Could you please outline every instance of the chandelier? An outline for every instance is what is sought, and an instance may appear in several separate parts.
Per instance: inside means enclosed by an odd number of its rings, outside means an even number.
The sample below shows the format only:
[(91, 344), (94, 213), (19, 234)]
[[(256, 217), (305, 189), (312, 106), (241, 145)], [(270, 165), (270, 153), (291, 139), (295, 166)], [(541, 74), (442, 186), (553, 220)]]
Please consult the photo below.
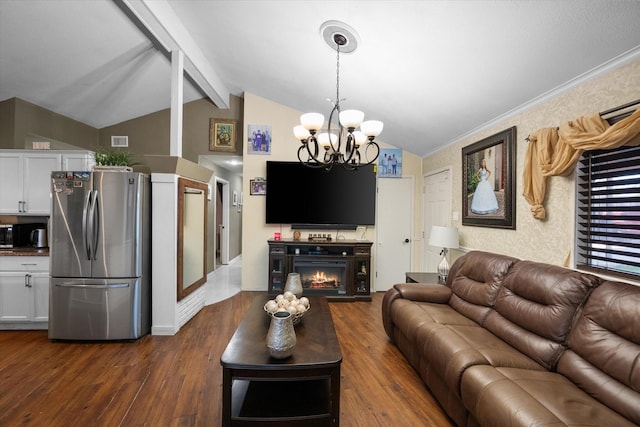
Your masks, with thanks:
[(327, 132), (320, 132), (324, 124), (324, 115), (320, 113), (307, 113), (300, 116), (300, 125), (293, 127), (294, 134), (301, 144), (298, 149), (297, 155), (300, 162), (309, 167), (331, 169), (335, 164), (339, 164), (348, 169), (355, 169), (360, 166), (372, 164), (376, 161), (379, 155), (380, 148), (374, 140), (382, 131), (383, 125), (382, 121), (372, 120), (364, 121), (364, 112), (355, 109), (341, 110), (340, 102), (347, 100), (340, 98), (340, 52), (352, 52), (356, 47), (357, 43), (354, 35), (355, 31), (349, 28), (346, 24), (335, 21), (328, 21), (321, 26), (321, 33), (329, 46), (336, 51), (336, 96), (335, 101), (328, 100), (333, 106), (329, 116)]

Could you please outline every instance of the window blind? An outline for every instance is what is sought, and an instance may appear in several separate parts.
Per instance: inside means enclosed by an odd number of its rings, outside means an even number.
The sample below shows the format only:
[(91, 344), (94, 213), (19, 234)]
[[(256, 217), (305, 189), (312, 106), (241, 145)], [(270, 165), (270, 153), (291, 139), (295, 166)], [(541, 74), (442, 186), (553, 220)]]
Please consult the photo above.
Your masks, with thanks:
[(612, 150), (598, 150), (585, 152), (580, 160), (577, 171), (577, 255), (576, 259), (578, 267), (585, 267), (627, 275), (640, 276), (640, 147), (623, 147)]

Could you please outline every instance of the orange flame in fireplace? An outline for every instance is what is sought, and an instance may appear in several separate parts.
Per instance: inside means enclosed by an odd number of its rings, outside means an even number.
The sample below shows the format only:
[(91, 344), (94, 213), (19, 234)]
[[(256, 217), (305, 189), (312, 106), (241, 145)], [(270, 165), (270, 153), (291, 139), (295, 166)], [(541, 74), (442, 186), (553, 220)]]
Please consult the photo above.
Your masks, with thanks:
[(333, 275), (328, 275), (323, 271), (315, 271), (317, 272), (313, 275), (306, 276), (309, 278), (303, 280), (303, 286), (307, 286), (311, 288), (334, 288), (339, 287), (339, 280), (337, 276)]
[(312, 281), (317, 282), (326, 282), (328, 279), (325, 273), (326, 272), (319, 271), (318, 270), (314, 276), (312, 276)]

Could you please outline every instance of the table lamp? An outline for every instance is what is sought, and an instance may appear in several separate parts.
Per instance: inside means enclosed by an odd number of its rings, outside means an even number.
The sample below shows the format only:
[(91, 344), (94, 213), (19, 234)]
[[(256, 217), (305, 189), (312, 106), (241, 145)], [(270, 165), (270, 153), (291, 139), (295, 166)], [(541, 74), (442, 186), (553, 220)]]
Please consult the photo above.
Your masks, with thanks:
[(434, 226), (431, 228), (429, 240), (429, 245), (443, 248), (440, 255), (444, 255), (437, 269), (440, 280), (446, 281), (450, 268), (447, 258), (448, 249), (459, 247), (459, 238), (457, 229), (453, 227), (441, 226)]

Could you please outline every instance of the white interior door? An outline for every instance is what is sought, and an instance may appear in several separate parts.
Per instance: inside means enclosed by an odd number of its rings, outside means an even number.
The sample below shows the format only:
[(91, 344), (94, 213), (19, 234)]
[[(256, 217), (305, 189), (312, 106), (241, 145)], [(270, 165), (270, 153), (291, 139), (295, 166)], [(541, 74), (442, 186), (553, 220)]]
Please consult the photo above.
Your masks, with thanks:
[(430, 229), (432, 225), (447, 226), (451, 225), (451, 169), (444, 169), (424, 176), (424, 231), (425, 235), (424, 244), (423, 270), (426, 272), (437, 272), (437, 266), (442, 258), (440, 254), (441, 248), (428, 245)]
[(404, 177), (402, 178), (383, 178), (378, 180), (376, 235), (377, 242), (375, 256), (376, 273), (374, 279), (374, 290), (378, 292), (386, 291), (395, 284), (405, 282), (405, 272), (411, 271), (412, 249), (413, 199), (413, 177)]
[[(216, 233), (220, 233), (219, 246), (220, 258), (220, 264), (225, 265), (229, 263), (229, 199), (230, 195), (229, 190), (229, 182), (216, 176), (215, 181), (216, 198), (219, 195), (217, 194), (219, 186), (222, 188), (222, 192), (219, 209), (221, 210), (221, 216), (217, 210), (214, 214)], [(218, 204), (214, 203), (214, 209), (218, 208)], [(214, 263), (215, 261), (215, 249), (214, 251)], [(217, 243), (218, 239), (213, 239)], [(219, 267), (217, 264), (215, 268)]]

